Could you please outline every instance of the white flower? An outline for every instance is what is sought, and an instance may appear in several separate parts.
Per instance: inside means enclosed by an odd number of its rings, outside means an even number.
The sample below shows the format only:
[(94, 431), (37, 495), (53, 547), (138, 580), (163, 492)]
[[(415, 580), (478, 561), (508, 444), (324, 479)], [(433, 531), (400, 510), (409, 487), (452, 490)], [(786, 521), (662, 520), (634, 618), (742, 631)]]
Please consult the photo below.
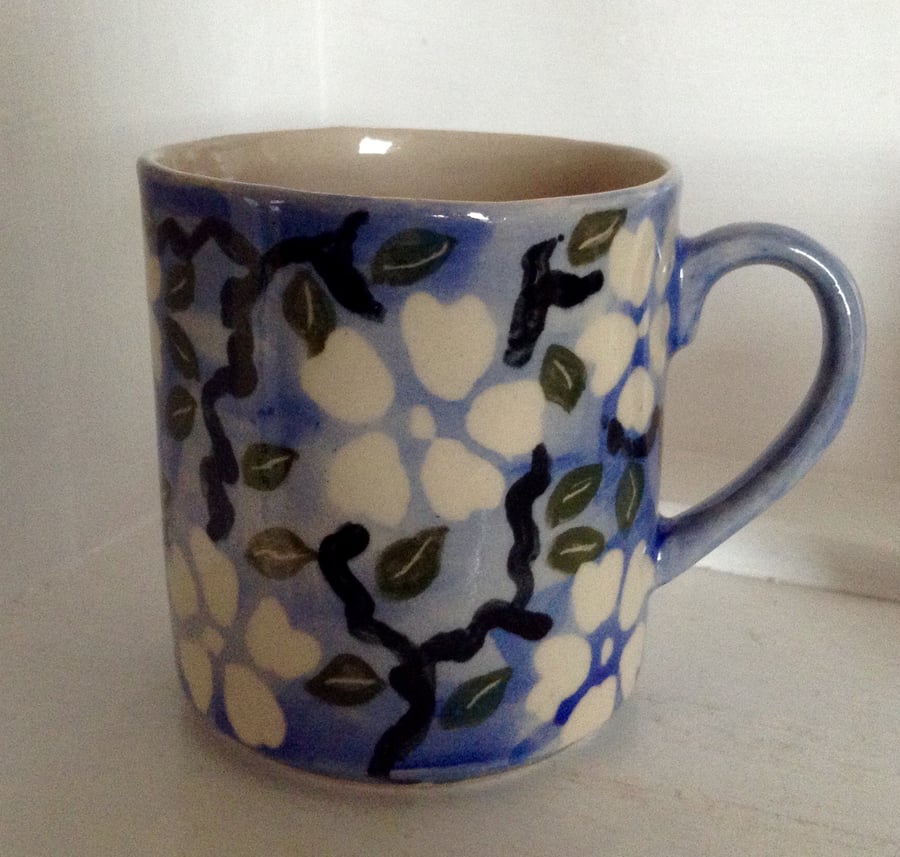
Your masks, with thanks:
[(199, 608), (199, 601), (196, 587), (183, 552), (178, 546), (174, 545), (171, 549), (167, 561), (167, 568), (168, 590), (171, 607), (177, 618), (183, 620), (195, 614)]
[(525, 379), (495, 385), (479, 393), (472, 403), (466, 418), (466, 428), (471, 437), (483, 446), (508, 458), (529, 454), (543, 438), (543, 414), (546, 401), (539, 382), (533, 379)]
[(654, 312), (649, 326), (648, 339), (649, 363), (658, 379), (664, 373), (668, 358), (668, 337), (671, 324), (671, 315), (668, 303), (662, 300)]
[(656, 259), (656, 234), (652, 220), (644, 217), (634, 233), (623, 228), (618, 231), (609, 250), (609, 260), (608, 275), (610, 287), (623, 300), (638, 306), (643, 303), (649, 289)]
[(363, 515), (384, 526), (395, 526), (401, 523), (407, 512), (410, 499), (410, 482), (395, 441), (384, 432), (369, 432), (352, 440), (337, 451), (329, 463), (326, 478), (328, 499), (349, 516)]
[(526, 709), (543, 721), (551, 721), (555, 716), (561, 702), (577, 690), (587, 677), (591, 661), (591, 649), (589, 643), (578, 634), (563, 634), (546, 638), (536, 646), (533, 656), (533, 665), (538, 677), (526, 700)]
[(183, 675), (187, 684), (190, 696), (196, 708), (202, 713), (206, 713), (212, 698), (213, 686), (212, 666), (208, 652), (202, 642), (185, 637), (178, 637), (176, 644), (176, 652)]
[(313, 357), (303, 359), (299, 374), (301, 387), (320, 408), (334, 418), (354, 424), (365, 424), (375, 421), (384, 415), (393, 401), (395, 390), (392, 376), (368, 340), (351, 327), (339, 327), (331, 332), (321, 353)]
[[(470, 294), (445, 305), (426, 292), (416, 291), (407, 298), (400, 314), (401, 332), (412, 369), (425, 391), (445, 401), (465, 401), (497, 355), (498, 329), (484, 301)], [(303, 389), (324, 412), (346, 423), (369, 424), (384, 417), (396, 398), (393, 377), (364, 334), (348, 328), (338, 328), (329, 335), (322, 353), (313, 358), (301, 357), (300, 378)], [(343, 513), (389, 527), (400, 526), (408, 511), (413, 492), (407, 461), (401, 455), (397, 440), (382, 431), (370, 431), (339, 446), (326, 466), (326, 496)], [(411, 437), (428, 443), (418, 472), (423, 491), (434, 514), (448, 521), (463, 521), (477, 511), (494, 509), (502, 503), (505, 487), (501, 470), (469, 449), (461, 439), (441, 437), (431, 407), (423, 403), (411, 406), (405, 420)], [(493, 385), (477, 394), (468, 406), (465, 424), (470, 437), (484, 447), (509, 459), (527, 455), (544, 439), (543, 417), (546, 401), (539, 382), (531, 377)]]
[(494, 466), (467, 450), (460, 441), (438, 437), (430, 444), (421, 469), (421, 478), (424, 491), (434, 512), (444, 519), (451, 521), (463, 521), (477, 510), (496, 508), (502, 500), (504, 489), (504, 481), (502, 475)]
[(312, 636), (291, 627), (285, 610), (276, 598), (269, 596), (261, 600), (247, 623), (245, 642), (252, 659), (259, 668), (286, 679), (295, 679), (311, 671), (320, 661), (322, 654), (320, 645)]
[(616, 414), (617, 418), (624, 428), (642, 434), (648, 430), (655, 405), (655, 392), (653, 380), (650, 375), (644, 367), (639, 366), (632, 370), (619, 394)]
[[(464, 402), (466, 433), (478, 445), (511, 461), (528, 456), (539, 443), (546, 442), (546, 395), (534, 373), (477, 390), (478, 383), (498, 356), (499, 330), (485, 302), (472, 294), (444, 303), (425, 291), (413, 291), (405, 300), (400, 312), (401, 337), (410, 365), (423, 390), (442, 401)], [(346, 423), (369, 426), (386, 417), (396, 398), (395, 378), (403, 377), (405, 367), (384, 364), (364, 332), (340, 326), (329, 334), (322, 352), (314, 357), (301, 357), (300, 378), (303, 389), (326, 414)], [(383, 526), (400, 527), (416, 494), (406, 447), (383, 431), (372, 431), (339, 445), (326, 469), (327, 498), (342, 512)], [(463, 438), (443, 436), (434, 415), (442, 415), (441, 404), (407, 402), (406, 424), (411, 437), (427, 443), (418, 472), (424, 495), (435, 515), (450, 521), (462, 521), (479, 511), (494, 509), (502, 503), (505, 486), (499, 468), (471, 450)], [(667, 308), (652, 319), (646, 311), (640, 329), (626, 312), (606, 312), (589, 321), (573, 347), (590, 372), (589, 389), (597, 397), (603, 397), (618, 386), (633, 363), (638, 337), (647, 337), (654, 371), (664, 362), (668, 323)], [(655, 227), (646, 217), (633, 232), (619, 230), (609, 252), (609, 278), (613, 291), (622, 299), (640, 305), (645, 299), (656, 258)], [(654, 382), (645, 368), (637, 367), (629, 373), (618, 399), (617, 416), (625, 428), (643, 433), (648, 427), (655, 405)], [(385, 358), (394, 361), (404, 353), (392, 348)], [(400, 421), (390, 416), (385, 422), (395, 426)]]
[(600, 728), (611, 716), (615, 707), (616, 692), (618, 683), (615, 676), (609, 676), (599, 684), (590, 688), (579, 701), (561, 730), (560, 737), (562, 745), (568, 745), (588, 735)]
[(282, 744), (286, 736), (286, 722), (282, 711), (277, 701), (264, 681), (250, 669), (242, 664), (227, 663), (224, 672), (224, 694), (226, 713), (234, 731), (240, 740), (249, 746), (265, 746), (276, 748)]
[(196, 571), (199, 576), (205, 601), (211, 615), (220, 626), (228, 626), (232, 624), (237, 613), (238, 585), (237, 574), (233, 564), (227, 556), (217, 549), (204, 530), (198, 527), (192, 527), (188, 534), (188, 540)]
[(445, 400), (457, 401), (465, 398), (492, 362), (496, 351), (497, 329), (486, 304), (474, 295), (465, 295), (454, 303), (443, 304), (426, 292), (414, 292), (406, 301), (401, 312), (401, 330), (414, 371), (425, 388), (434, 395)]
[(628, 316), (617, 312), (601, 314), (589, 323), (575, 344), (575, 353), (588, 365), (593, 365), (590, 388), (595, 396), (602, 397), (616, 386), (624, 372), (631, 363), (638, 338), (638, 328)]
[[(213, 660), (222, 656), (227, 642), (219, 628), (228, 629), (234, 624), (238, 610), (238, 582), (233, 563), (212, 542), (202, 529), (194, 527), (188, 532), (189, 558), (179, 545), (172, 545), (167, 560), (167, 575), (170, 604), (176, 620), (176, 654), (192, 702), (201, 713), (207, 713), (214, 693)], [(274, 693), (262, 673), (268, 673), (283, 679), (293, 679), (312, 671), (321, 660), (321, 648), (313, 637), (291, 627), (285, 610), (273, 596), (261, 600), (248, 621), (244, 641), (251, 665), (232, 661), (224, 663), (223, 694), (226, 714), (238, 739), (250, 746), (278, 747), (283, 743), (286, 732), (286, 721)]]
[(637, 619), (654, 582), (655, 576), (654, 564), (647, 551), (646, 543), (642, 540), (635, 548), (629, 561), (622, 590), (618, 619), (620, 627), (626, 631), (632, 627)]
[(588, 562), (581, 565), (575, 575), (570, 592), (572, 610), (577, 626), (586, 633), (593, 633), (614, 611), (620, 588), (624, 566), (624, 555), (621, 549), (612, 549), (605, 553), (599, 563)]
[[(634, 627), (619, 655), (618, 675), (608, 675), (597, 685), (588, 689), (576, 705), (560, 732), (560, 742), (565, 746), (595, 731), (609, 719), (615, 707), (617, 689), (621, 688), (623, 698), (628, 697), (633, 690), (643, 651), (645, 628), (644, 622), (635, 624), (654, 581), (654, 565), (643, 541), (633, 551), (626, 569), (624, 552), (618, 548), (607, 551), (599, 563), (583, 563), (575, 574), (570, 591), (571, 611), (576, 624), (586, 634), (592, 634), (613, 615), (618, 600), (618, 625), (626, 632)], [(530, 710), (548, 720), (554, 717), (560, 702), (580, 688), (589, 671), (592, 655), (589, 641), (577, 635), (568, 634), (546, 640), (535, 653), (535, 668), (540, 678), (525, 704)], [(606, 636), (600, 646), (599, 661), (601, 667), (608, 666), (616, 646), (612, 636)]]

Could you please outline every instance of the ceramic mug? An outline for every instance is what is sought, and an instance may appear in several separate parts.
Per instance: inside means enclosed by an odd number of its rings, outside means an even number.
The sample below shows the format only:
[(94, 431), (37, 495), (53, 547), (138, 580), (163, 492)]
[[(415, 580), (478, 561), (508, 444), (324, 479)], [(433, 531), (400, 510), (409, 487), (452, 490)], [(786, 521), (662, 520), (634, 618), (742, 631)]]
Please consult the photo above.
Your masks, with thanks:
[[(168, 582), (179, 674), (192, 704), (222, 732), (280, 762), (315, 772), (367, 781), (444, 781), (484, 774), (539, 759), (596, 731), (633, 690), (644, 644), (647, 597), (764, 509), (801, 476), (835, 435), (854, 396), (865, 336), (859, 297), (847, 269), (826, 250), (798, 232), (763, 224), (732, 225), (689, 240), (677, 234), (678, 174), (662, 157), (634, 149), (545, 138), (422, 131), (325, 129), (227, 137), (159, 149), (140, 160), (155, 361)], [(786, 267), (810, 286), (821, 309), (824, 343), (818, 375), (794, 419), (748, 472), (707, 501), (671, 519), (658, 514), (661, 415), (667, 363), (690, 339), (710, 285), (736, 267), (759, 263)]]

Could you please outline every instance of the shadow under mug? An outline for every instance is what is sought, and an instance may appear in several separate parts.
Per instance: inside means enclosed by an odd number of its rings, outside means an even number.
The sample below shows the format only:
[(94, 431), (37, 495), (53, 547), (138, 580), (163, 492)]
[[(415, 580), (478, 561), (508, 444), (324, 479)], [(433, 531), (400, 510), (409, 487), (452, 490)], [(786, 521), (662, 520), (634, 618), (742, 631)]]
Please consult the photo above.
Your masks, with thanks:
[[(340, 128), (236, 136), (166, 147), (142, 157), (139, 167), (146, 231), (168, 581), (179, 675), (193, 705), (224, 733), (288, 765), (334, 776), (380, 782), (447, 781), (493, 772), (543, 757), (597, 730), (632, 691), (643, 651), (647, 597), (757, 515), (805, 473), (836, 433), (854, 396), (862, 362), (864, 325), (858, 293), (844, 265), (797, 231), (765, 224), (735, 224), (690, 240), (677, 235), (679, 177), (663, 159), (644, 151), (567, 140), (486, 134)], [(660, 435), (666, 367), (672, 355), (690, 340), (711, 284), (736, 267), (761, 263), (787, 268), (811, 288), (821, 309), (823, 344), (819, 370), (804, 402), (786, 428), (748, 471), (708, 500), (671, 519), (658, 514)]]

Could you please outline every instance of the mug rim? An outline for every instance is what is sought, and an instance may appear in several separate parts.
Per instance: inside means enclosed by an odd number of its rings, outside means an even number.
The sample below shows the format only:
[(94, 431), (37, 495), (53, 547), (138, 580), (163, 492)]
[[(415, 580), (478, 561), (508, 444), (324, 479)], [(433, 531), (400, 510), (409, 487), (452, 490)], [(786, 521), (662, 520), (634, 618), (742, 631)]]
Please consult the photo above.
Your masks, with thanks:
[[(557, 136), (419, 128), (393, 128), (342, 125), (275, 130), (214, 136), (156, 147), (140, 155), (137, 169), (142, 176), (156, 175), (182, 185), (201, 186), (253, 195), (372, 199), (384, 201), (504, 207), (600, 197), (637, 192), (650, 193), (679, 181), (678, 169), (668, 160), (649, 149)], [(512, 160), (504, 183), (492, 193), (433, 192), (442, 187), (474, 188), (499, 177), (485, 173), (503, 163), (504, 157)], [(409, 167), (414, 158), (433, 164), (436, 157), (447, 165), (446, 176), (426, 176), (420, 193), (412, 190), (422, 176), (411, 175)], [(536, 192), (531, 191), (534, 167), (540, 163), (553, 173)], [(398, 159), (384, 175), (362, 174), (372, 163), (387, 164), (387, 158), (376, 161), (372, 155)], [(255, 153), (268, 157), (260, 172), (249, 164), (240, 165), (236, 160)], [(307, 144), (303, 163), (289, 156), (290, 144)], [(334, 157), (335, 146), (346, 147), (339, 160)], [(292, 181), (284, 169), (300, 170)], [(423, 149), (407, 155), (409, 145)], [(599, 174), (604, 163), (608, 173)], [(318, 154), (309, 150), (318, 144)], [(456, 170), (449, 172), (455, 158)]]

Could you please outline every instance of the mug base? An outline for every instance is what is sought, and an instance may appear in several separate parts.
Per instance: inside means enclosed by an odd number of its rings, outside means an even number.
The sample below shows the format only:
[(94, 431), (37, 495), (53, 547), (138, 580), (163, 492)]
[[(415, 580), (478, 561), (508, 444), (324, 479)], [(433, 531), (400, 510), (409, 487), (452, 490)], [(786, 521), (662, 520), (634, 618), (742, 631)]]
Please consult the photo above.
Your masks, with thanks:
[(257, 748), (251, 747), (221, 729), (211, 720), (200, 712), (186, 699), (184, 706), (187, 712), (185, 718), (193, 735), (202, 746), (203, 751), (220, 756), (228, 764), (235, 763), (245, 767), (251, 775), (282, 780), (287, 784), (330, 792), (348, 790), (355, 792), (389, 793), (395, 791), (423, 791), (433, 789), (458, 789), (479, 787), (510, 781), (529, 774), (543, 762), (564, 754), (573, 747), (582, 747), (597, 737), (607, 724), (570, 744), (553, 747), (543, 752), (512, 762), (508, 760), (491, 763), (399, 770), (388, 779), (347, 775), (297, 766)]

